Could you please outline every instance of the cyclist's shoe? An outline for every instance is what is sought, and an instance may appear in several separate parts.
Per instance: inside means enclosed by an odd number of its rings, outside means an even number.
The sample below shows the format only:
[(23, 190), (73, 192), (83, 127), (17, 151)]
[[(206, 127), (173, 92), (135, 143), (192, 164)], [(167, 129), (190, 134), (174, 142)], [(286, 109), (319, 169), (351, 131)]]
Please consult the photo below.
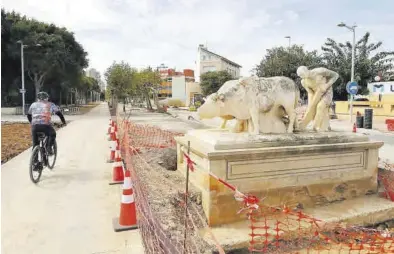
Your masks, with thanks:
[(36, 162), (35, 164), (34, 162), (33, 171), (40, 171), (41, 169), (41, 163), (40, 162)]
[(51, 147), (47, 149), (48, 156), (50, 156), (54, 155), (54, 152), (52, 147)]

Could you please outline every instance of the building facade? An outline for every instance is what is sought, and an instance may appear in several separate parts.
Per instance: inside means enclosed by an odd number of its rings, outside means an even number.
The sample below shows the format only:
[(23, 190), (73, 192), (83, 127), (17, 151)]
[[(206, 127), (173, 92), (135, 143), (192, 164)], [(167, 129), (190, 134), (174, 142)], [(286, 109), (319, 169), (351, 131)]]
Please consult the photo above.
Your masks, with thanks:
[(105, 87), (105, 83), (104, 83), (101, 78), (101, 74), (95, 69), (93, 68), (91, 68), (87, 70), (86, 75), (89, 77), (91, 77), (97, 80), (99, 86), (101, 91), (105, 91), (106, 85)]
[(232, 75), (234, 79), (240, 78), (240, 71), (242, 66), (224, 57), (213, 52), (208, 50), (208, 48), (201, 44), (200, 44), (198, 48), (196, 66), (196, 81), (199, 83), (201, 74), (211, 71), (226, 71)]
[[(185, 69), (181, 72), (179, 72), (174, 69), (162, 69), (158, 72), (160, 72), (161, 81), (161, 85), (158, 96), (161, 98), (173, 98), (175, 92), (175, 94), (178, 98), (180, 94), (185, 94), (184, 90), (185, 82), (193, 82), (194, 80), (194, 71), (190, 69)], [(175, 78), (175, 82), (174, 84), (174, 80)]]

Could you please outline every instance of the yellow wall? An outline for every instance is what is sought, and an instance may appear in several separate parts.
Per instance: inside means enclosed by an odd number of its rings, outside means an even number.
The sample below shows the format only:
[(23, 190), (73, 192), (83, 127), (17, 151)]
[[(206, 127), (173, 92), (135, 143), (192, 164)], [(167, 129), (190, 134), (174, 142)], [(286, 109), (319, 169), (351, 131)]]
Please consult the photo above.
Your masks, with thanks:
[(172, 93), (172, 82), (162, 81), (161, 84), (161, 88), (159, 92), (161, 94), (166, 94), (168, 95)]
[[(382, 100), (381, 104), (377, 101), (354, 101), (353, 104), (353, 115), (356, 115), (358, 110), (363, 116), (364, 114), (364, 109), (368, 108), (372, 108), (373, 110), (373, 115), (376, 116), (393, 117), (394, 115), (394, 100), (390, 102)], [(336, 101), (336, 114), (341, 115), (349, 115), (350, 111), (349, 101)]]
[(195, 82), (186, 82), (186, 106), (189, 106), (192, 99), (195, 93), (196, 94), (202, 94), (202, 91), (199, 83)]
[[(389, 102), (394, 103), (394, 94), (384, 94), (382, 97), (382, 102)], [(373, 94), (368, 96), (370, 101), (374, 101), (378, 102), (378, 96), (379, 98), (378, 94)]]

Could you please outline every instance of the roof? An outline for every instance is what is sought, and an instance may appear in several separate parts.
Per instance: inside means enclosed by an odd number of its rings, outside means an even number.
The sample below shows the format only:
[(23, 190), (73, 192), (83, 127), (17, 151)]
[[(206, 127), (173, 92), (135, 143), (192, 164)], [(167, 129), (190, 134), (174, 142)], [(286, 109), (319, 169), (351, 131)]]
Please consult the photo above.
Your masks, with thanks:
[(210, 51), (205, 48), (201, 47), (201, 49), (208, 53), (212, 54), (218, 57), (222, 60), (232, 65), (236, 66), (240, 68), (242, 68), (242, 66), (222, 56)]

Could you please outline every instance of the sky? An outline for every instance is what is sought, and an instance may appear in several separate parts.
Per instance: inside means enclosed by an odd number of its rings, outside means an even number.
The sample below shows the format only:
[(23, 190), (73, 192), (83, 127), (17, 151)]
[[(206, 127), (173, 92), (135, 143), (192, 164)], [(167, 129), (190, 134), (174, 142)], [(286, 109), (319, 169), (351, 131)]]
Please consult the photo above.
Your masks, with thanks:
[(241, 70), (242, 75), (249, 76), (252, 68), (260, 62), (267, 49), (276, 46), (287, 46), (289, 42), (284, 36), (291, 36), (291, 43), (303, 44), (307, 50), (319, 49), (328, 37), (341, 41), (351, 40), (353, 34), (345, 28), (335, 26), (342, 21), (349, 25), (357, 24), (356, 35), (358, 39), (369, 30), (372, 42), (383, 41), (382, 49), (394, 51), (394, 0), (332, 0), (328, 1), (312, 0), (2, 0), (2, 6), (8, 11), (14, 10), (30, 17), (65, 27), (75, 33), (77, 41), (81, 43), (88, 53), (89, 67), (95, 68), (102, 73), (115, 61), (126, 61), (132, 66), (138, 68), (150, 66), (155, 67), (163, 64), (169, 67), (179, 69), (195, 69), (198, 44), (206, 44), (208, 49), (229, 59), (243, 66)]

